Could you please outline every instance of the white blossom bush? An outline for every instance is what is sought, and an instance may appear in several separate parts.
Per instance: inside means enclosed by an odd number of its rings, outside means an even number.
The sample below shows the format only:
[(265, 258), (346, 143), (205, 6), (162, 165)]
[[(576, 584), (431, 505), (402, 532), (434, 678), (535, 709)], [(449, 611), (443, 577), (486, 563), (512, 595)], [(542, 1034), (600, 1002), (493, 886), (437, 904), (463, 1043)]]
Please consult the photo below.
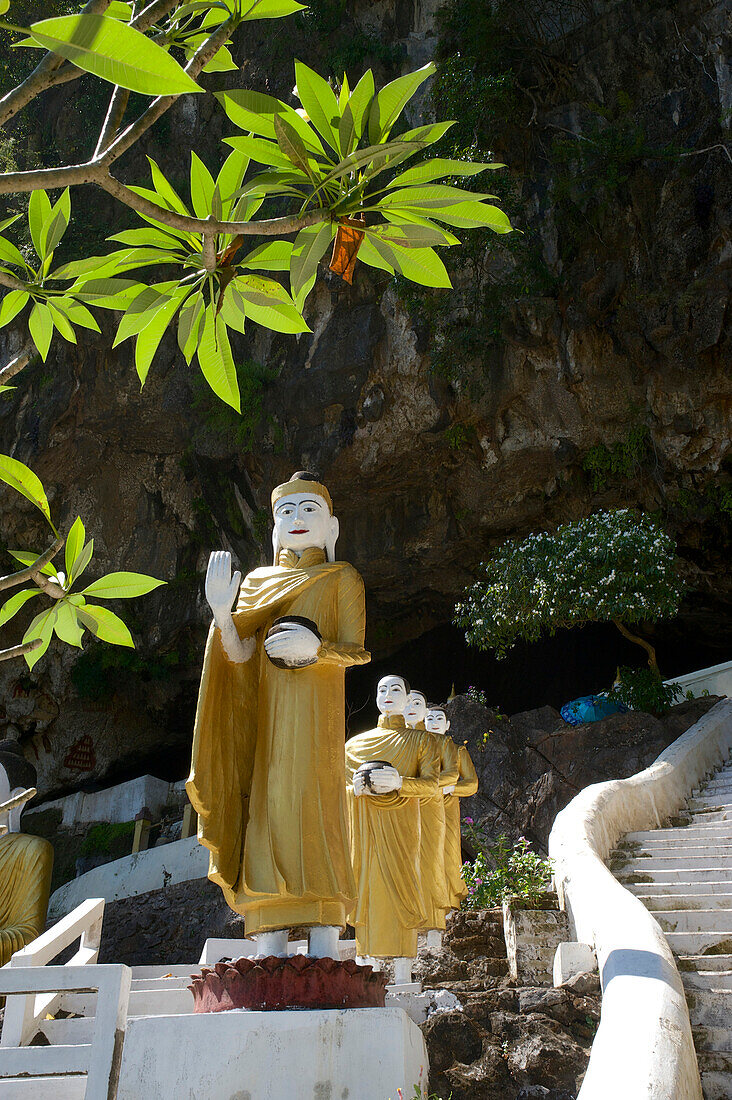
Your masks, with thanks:
[(542, 532), (502, 544), (481, 567), (485, 575), (466, 590), (463, 600), (456, 607), (455, 623), (465, 630), (466, 642), (482, 650), (492, 649), (502, 659), (518, 640), (536, 642), (542, 634), (595, 622), (612, 621), (626, 638), (646, 648), (651, 669), (657, 673), (655, 654), (650, 643), (627, 630), (627, 623), (650, 622), (677, 614), (683, 588), (677, 572), (674, 542), (651, 517), (626, 509), (597, 513), (579, 521), (560, 526), (554, 534)]

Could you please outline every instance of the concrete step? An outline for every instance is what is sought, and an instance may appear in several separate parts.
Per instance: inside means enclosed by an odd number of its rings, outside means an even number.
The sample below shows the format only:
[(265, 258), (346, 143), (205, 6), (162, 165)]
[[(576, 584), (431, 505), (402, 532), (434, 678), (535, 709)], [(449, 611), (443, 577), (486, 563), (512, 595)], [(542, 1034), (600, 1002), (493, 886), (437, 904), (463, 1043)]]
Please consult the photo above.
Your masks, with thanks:
[(646, 894), (635, 893), (650, 912), (670, 910), (717, 910), (728, 913), (732, 928), (732, 884), (725, 884), (728, 888), (725, 893), (688, 893), (684, 891)]
[(55, 1019), (42, 1021), (39, 1026), (39, 1033), (45, 1036), (51, 1045), (68, 1045), (88, 1043), (92, 1043), (95, 1021), (95, 1017), (91, 1016), (73, 1017), (61, 1019)]
[(729, 1100), (732, 1095), (732, 1052), (726, 1051), (702, 1052), (698, 1055), (699, 1067), (704, 1100)]
[[(732, 971), (692, 971), (681, 971), (682, 982), (685, 988), (694, 989), (732, 989)], [(732, 1040), (732, 1031), (729, 1038)]]
[(168, 965), (140, 965), (131, 967), (133, 984), (140, 979), (152, 979), (190, 976), (197, 971), (201, 972), (198, 962)]
[(692, 869), (715, 869), (728, 872), (732, 879), (732, 855), (715, 856), (713, 848), (704, 854), (689, 855), (681, 848), (679, 854), (667, 855), (661, 853), (621, 860), (610, 860), (609, 866), (611, 870), (625, 871), (636, 869), (644, 874), (657, 870)]
[(675, 846), (679, 844), (693, 843), (702, 844), (720, 842), (724, 844), (732, 844), (732, 819), (728, 822), (714, 822), (707, 825), (693, 825), (626, 834), (618, 850), (632, 850), (632, 845), (639, 845), (644, 848), (652, 848), (659, 845), (666, 846)]
[(677, 959), (677, 964), (679, 971), (723, 971), (732, 970), (732, 954), (709, 954), (705, 955), (680, 955)]
[(692, 909), (668, 909), (664, 911), (653, 911), (654, 917), (665, 932), (715, 932), (725, 937), (732, 938), (732, 914), (729, 910), (717, 909), (696, 910)]
[(696, 1027), (692, 1029), (695, 1047), (697, 1052), (710, 1051), (728, 1051), (732, 1050), (732, 1032), (727, 1028), (718, 1028)]
[(709, 989), (701, 990), (694, 990), (688, 989), (686, 993), (691, 1023), (694, 1027), (706, 1026), (717, 1028), (724, 1028), (729, 1026), (730, 1016), (732, 1009), (732, 990)]
[(3, 1100), (84, 1100), (87, 1080), (86, 1075), (9, 1078), (0, 1078), (0, 1092)]
[(657, 861), (670, 859), (681, 860), (687, 858), (691, 860), (712, 858), (729, 860), (732, 866), (732, 843), (724, 842), (697, 842), (690, 840), (684, 844), (677, 841), (667, 844), (660, 844), (634, 847), (626, 850), (618, 849), (614, 850), (610, 856), (611, 863), (615, 862), (648, 860)]
[(705, 868), (659, 868), (644, 866), (643, 868), (629, 867), (613, 873), (622, 884), (686, 883), (690, 882), (709, 883), (724, 881), (724, 875), (720, 875), (720, 868), (709, 867)]
[(707, 809), (692, 811), (690, 810), (680, 811), (676, 820), (672, 823), (676, 827), (684, 827), (687, 825), (706, 825), (723, 823), (732, 820), (732, 811), (727, 809)]
[(177, 989), (185, 989), (191, 982), (191, 974), (195, 972), (196, 968), (194, 966), (190, 974), (180, 976), (139, 978), (133, 978), (131, 984), (131, 991)]
[(732, 933), (711, 932), (666, 932), (666, 938), (670, 948), (675, 955), (705, 955), (711, 952), (715, 954), (732, 954)]
[[(193, 997), (188, 989), (175, 987), (163, 989), (151, 989), (131, 990), (130, 994), (128, 1016), (180, 1015), (193, 1013)], [(96, 1011), (96, 992), (70, 993), (63, 995), (58, 1006), (60, 1010), (83, 1016), (93, 1016)]]
[(713, 795), (702, 795), (690, 798), (687, 802), (686, 809), (692, 812), (701, 811), (705, 812), (716, 811), (728, 811), (732, 810), (732, 799), (727, 801), (726, 796), (721, 798), (716, 797)]
[[(726, 880), (717, 882), (697, 881), (689, 882), (667, 881), (644, 883), (624, 883), (625, 888), (637, 896), (644, 898), (651, 896), (656, 897), (669, 896), (675, 899), (685, 897), (693, 907), (712, 908), (717, 904), (710, 899), (718, 895), (722, 900), (723, 908), (726, 904), (726, 898), (732, 895), (732, 882)], [(695, 896), (707, 897), (708, 904), (696, 905)]]

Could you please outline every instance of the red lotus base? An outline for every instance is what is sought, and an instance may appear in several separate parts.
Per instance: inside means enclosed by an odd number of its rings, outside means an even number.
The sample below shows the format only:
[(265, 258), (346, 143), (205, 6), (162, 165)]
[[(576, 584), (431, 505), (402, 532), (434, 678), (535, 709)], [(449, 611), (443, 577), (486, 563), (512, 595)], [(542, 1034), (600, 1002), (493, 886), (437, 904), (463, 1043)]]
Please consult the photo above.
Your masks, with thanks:
[(234, 961), (217, 963), (214, 968), (202, 967), (201, 974), (192, 976), (192, 984), (188, 987), (194, 995), (194, 1013), (210, 1013), (242, 1008), (261, 1011), (299, 1008), (326, 1009), (381, 1007), (385, 1005), (386, 978), (368, 966), (360, 966), (352, 960), (339, 961), (329, 958), (318, 959), (302, 955), (296, 955), (286, 958), (272, 956), (256, 959), (244, 958)]

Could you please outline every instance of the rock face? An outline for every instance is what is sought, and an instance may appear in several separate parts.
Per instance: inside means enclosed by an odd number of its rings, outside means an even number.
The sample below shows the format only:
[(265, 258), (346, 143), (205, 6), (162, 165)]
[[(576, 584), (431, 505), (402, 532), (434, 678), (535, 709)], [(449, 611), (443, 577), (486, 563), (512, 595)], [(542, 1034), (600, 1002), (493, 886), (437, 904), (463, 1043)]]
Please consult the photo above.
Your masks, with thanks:
[[(112, 351), (112, 330), (83, 335), (77, 348), (56, 340), (46, 363), (27, 369), (0, 408), (0, 448), (31, 464), (54, 496), (54, 512), (63, 527), (80, 511), (95, 539), (98, 569), (137, 569), (169, 580), (168, 586), (134, 605), (131, 618), (140, 656), (91, 646), (83, 656), (55, 647), (29, 677), (17, 663), (0, 669), (0, 689), (6, 704), (0, 727), (16, 727), (37, 764), (42, 792), (134, 773), (152, 756), (183, 776), (207, 615), (200, 583), (210, 547), (230, 547), (244, 571), (268, 560), (267, 506), (270, 487), (297, 468), (316, 467), (332, 489), (344, 534), (338, 551), (365, 576), (369, 614), (368, 642), (378, 657), (451, 618), (453, 603), (495, 541), (584, 514), (591, 508), (629, 504), (660, 511), (679, 537), (685, 571), (696, 593), (684, 612), (683, 629), (723, 647), (728, 636), (730, 586), (722, 563), (729, 523), (729, 489), (722, 466), (729, 448), (728, 299), (730, 176), (722, 144), (729, 125), (730, 79), (721, 48), (723, 4), (678, 0), (660, 9), (652, 0), (602, 1), (579, 9), (529, 66), (520, 104), (486, 108), (481, 125), (498, 157), (511, 165), (501, 199), (524, 237), (465, 246), (466, 260), (452, 263), (455, 292), (420, 292), (360, 265), (352, 288), (324, 272), (307, 307), (312, 334), (288, 339), (255, 328), (234, 345), (245, 399), (242, 419), (226, 411), (186, 367), (169, 336), (140, 394), (129, 342)], [(380, 82), (434, 54), (467, 49), (436, 34), (435, 3), (346, 5), (317, 4), (311, 17), (251, 25), (237, 49), (241, 73), (216, 75), (211, 86), (248, 85), (286, 96), (291, 88), (293, 55), (324, 69), (375, 67)], [(178, 105), (146, 145), (119, 164), (123, 178), (146, 183), (145, 151), (184, 187), (191, 144), (214, 166), (229, 128), (209, 96)], [(85, 140), (76, 123), (87, 91), (71, 84), (43, 100), (37, 116), (39, 142), (50, 156), (73, 157)], [(127, 217), (102, 197), (78, 192), (78, 239), (101, 252), (101, 237)], [(6, 491), (0, 494), (0, 530), (7, 546), (42, 545), (35, 513)], [(20, 339), (16, 330), (0, 332), (3, 361)], [(597, 157), (578, 163), (577, 146), (598, 149)], [(561, 784), (555, 767), (545, 783)]]
[(582, 788), (592, 783), (628, 777), (648, 766), (668, 746), (700, 718), (717, 700), (714, 696), (678, 704), (663, 718), (635, 712), (610, 716), (602, 721), (576, 727), (568, 726), (555, 709), (548, 707), (508, 717), (499, 714), (462, 695), (446, 705), (455, 742), (467, 742), (480, 781), (477, 795), (461, 800), (461, 814), (480, 821), (492, 838), (503, 832), (514, 838), (522, 834), (544, 851), (555, 816)]
[(442, 951), (422, 954), (417, 968), (422, 985), (448, 989), (461, 1000), (463, 1010), (434, 1014), (423, 1027), (430, 1061), (430, 1092), (457, 1100), (528, 1100), (541, 1097), (551, 1100), (574, 1100), (584, 1075), (599, 1017), (599, 981), (596, 975), (587, 975), (581, 993), (578, 989), (520, 986), (508, 978), (500, 910), (460, 911), (450, 917)]

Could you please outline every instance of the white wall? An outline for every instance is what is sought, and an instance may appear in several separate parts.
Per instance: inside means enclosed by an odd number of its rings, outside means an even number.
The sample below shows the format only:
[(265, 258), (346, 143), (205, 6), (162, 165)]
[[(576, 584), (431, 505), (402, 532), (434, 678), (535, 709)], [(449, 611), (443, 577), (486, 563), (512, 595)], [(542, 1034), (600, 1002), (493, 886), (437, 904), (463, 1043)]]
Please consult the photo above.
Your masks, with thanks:
[(145, 806), (151, 811), (155, 820), (168, 800), (171, 783), (146, 775), (96, 792), (79, 792), (29, 808), (24, 812), (23, 821), (30, 826), (34, 814), (56, 808), (62, 811), (62, 825), (66, 827), (78, 824), (101, 822), (113, 823), (130, 822)]
[(667, 681), (666, 683), (679, 683), (685, 696), (689, 690), (693, 693), (694, 697), (700, 697), (704, 691), (711, 695), (732, 696), (732, 661), (714, 665)]

